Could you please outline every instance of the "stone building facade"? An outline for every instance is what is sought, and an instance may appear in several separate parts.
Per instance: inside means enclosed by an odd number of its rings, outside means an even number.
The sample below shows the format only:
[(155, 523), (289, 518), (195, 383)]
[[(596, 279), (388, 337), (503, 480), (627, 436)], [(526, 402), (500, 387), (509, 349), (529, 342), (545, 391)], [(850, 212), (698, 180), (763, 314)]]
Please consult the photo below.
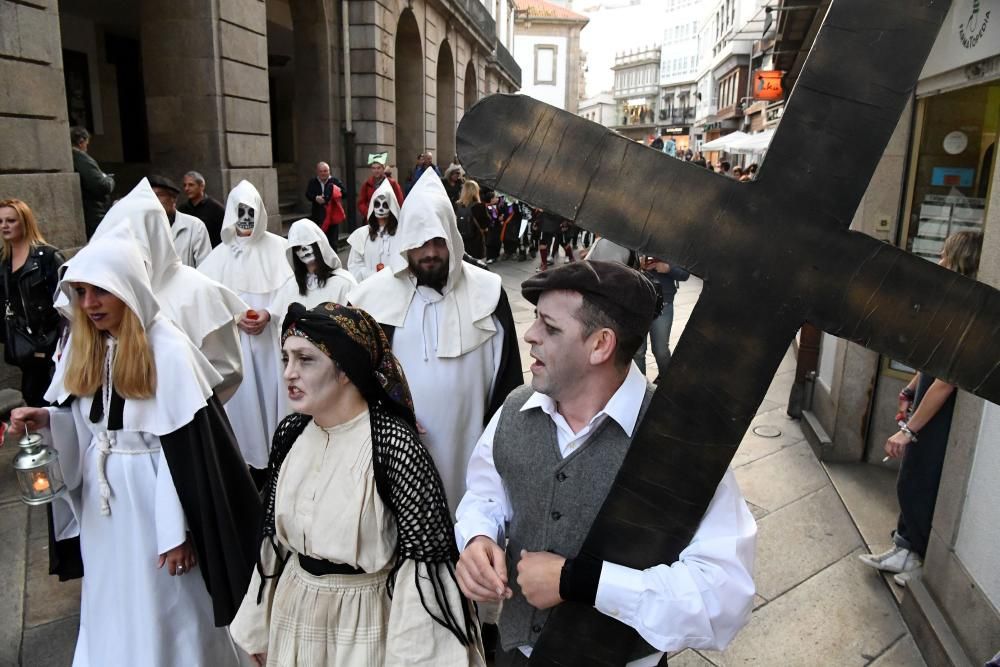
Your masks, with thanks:
[(0, 0), (0, 132), (16, 139), (0, 155), (0, 194), (27, 199), (38, 211), (54, 244), (72, 248), (84, 240), (78, 182), (72, 171), (68, 129), (71, 124), (85, 124), (93, 135), (90, 151), (106, 171), (116, 173), (118, 197), (143, 176), (156, 171), (177, 178), (192, 168), (206, 175), (209, 194), (221, 199), (241, 179), (251, 180), (261, 191), (276, 230), (282, 213), (305, 209), (301, 191), (318, 160), (326, 160), (341, 178), (352, 163), (357, 180), (365, 177), (367, 153), (385, 151), (405, 174), (419, 151), (434, 150), (441, 162), (453, 159), (455, 129), (464, 111), (482, 95), (518, 90), (521, 72), (512, 58), (513, 0), (183, 0), (167, 3), (149, 0)]
[(468, 107), (486, 94), (517, 91), (521, 73), (512, 56), (513, 0), (95, 0), (0, 0), (0, 136), (6, 137), (0, 155), (0, 197), (19, 197), (34, 207), (48, 240), (61, 248), (77, 248), (84, 240), (80, 185), (72, 166), (68, 127), (84, 124), (93, 136), (89, 152), (116, 180), (115, 198), (124, 195), (144, 176), (159, 172), (178, 180), (192, 168), (206, 176), (208, 194), (222, 200), (236, 183), (246, 178), (262, 192), (272, 230), (308, 209), (303, 190), (318, 160), (329, 161), (335, 174), (358, 187), (367, 175), (367, 154), (387, 151), (403, 180), (420, 152), (431, 149), (444, 166), (453, 159), (457, 124)]

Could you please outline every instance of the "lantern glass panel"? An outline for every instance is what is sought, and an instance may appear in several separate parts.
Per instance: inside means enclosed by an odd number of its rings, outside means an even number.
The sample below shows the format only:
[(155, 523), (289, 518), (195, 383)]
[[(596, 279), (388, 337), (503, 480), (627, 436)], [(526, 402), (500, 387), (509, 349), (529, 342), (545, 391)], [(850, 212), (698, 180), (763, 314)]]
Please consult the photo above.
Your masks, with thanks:
[(16, 472), (22, 497), (27, 504), (40, 504), (45, 503), (55, 498), (66, 488), (57, 459), (53, 458), (49, 463), (30, 469), (18, 469)]

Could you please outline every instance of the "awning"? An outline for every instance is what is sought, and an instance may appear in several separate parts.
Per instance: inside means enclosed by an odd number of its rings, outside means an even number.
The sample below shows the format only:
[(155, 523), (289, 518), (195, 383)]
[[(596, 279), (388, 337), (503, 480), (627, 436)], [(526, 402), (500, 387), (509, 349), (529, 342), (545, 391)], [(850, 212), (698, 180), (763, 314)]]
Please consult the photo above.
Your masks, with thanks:
[(774, 129), (769, 129), (756, 134), (747, 135), (742, 139), (736, 142), (732, 142), (727, 150), (739, 153), (762, 153), (766, 151), (774, 135)]
[(733, 143), (746, 139), (750, 136), (740, 131), (736, 131), (703, 144), (700, 149), (702, 151), (728, 151)]

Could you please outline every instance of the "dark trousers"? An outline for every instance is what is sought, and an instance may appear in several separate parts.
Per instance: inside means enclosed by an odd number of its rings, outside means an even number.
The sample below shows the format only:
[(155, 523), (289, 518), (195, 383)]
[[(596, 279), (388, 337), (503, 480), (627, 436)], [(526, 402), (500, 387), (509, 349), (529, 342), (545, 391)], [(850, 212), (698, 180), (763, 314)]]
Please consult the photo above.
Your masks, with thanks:
[(919, 437), (919, 441), (906, 447), (897, 479), (897, 495), (900, 511), (894, 543), (917, 553), (923, 558), (926, 553), (946, 451), (948, 436), (948, 428), (941, 433), (931, 434), (926, 427)]
[(54, 366), (49, 357), (49, 352), (46, 357), (33, 359), (19, 366), (22, 375), (21, 382), (21, 392), (26, 404), (31, 407), (44, 407), (49, 404), (44, 400), (44, 395), (51, 381)]

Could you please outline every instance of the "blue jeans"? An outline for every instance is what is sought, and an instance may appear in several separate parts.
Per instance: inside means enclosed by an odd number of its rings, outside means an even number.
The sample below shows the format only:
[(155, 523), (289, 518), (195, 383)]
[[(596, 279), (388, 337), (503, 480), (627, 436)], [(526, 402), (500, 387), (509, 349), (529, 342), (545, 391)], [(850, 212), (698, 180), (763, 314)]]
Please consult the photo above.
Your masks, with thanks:
[[(670, 360), (671, 355), (669, 347), (669, 342), (673, 317), (673, 302), (664, 303), (662, 314), (652, 322), (649, 333), (649, 337), (652, 347), (653, 354), (657, 364), (659, 374), (663, 374)], [(646, 371), (645, 361), (647, 349), (646, 339), (644, 338), (642, 343), (634, 358), (639, 369), (644, 375)]]

